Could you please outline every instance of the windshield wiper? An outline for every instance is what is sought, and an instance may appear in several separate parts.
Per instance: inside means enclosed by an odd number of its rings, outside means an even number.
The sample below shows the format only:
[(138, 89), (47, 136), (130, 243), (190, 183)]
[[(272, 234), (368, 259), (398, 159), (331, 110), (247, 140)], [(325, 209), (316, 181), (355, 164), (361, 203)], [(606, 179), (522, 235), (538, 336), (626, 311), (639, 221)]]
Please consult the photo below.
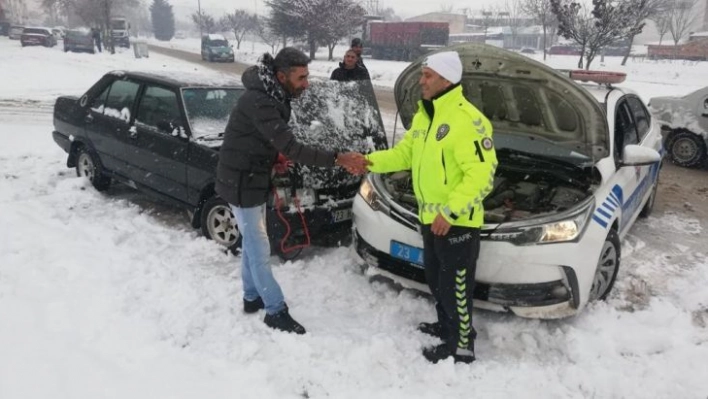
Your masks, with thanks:
[(223, 131), (222, 133), (209, 134), (197, 137), (196, 140), (201, 141), (214, 141), (223, 140), (224, 135)]

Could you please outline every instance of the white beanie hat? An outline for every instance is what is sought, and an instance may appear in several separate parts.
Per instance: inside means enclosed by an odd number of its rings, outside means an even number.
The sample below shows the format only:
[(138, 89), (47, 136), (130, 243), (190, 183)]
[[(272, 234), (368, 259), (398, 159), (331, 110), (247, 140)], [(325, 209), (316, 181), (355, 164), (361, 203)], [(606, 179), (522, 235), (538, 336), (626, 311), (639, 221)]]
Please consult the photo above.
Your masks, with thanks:
[(453, 84), (457, 84), (461, 81), (463, 69), (459, 54), (455, 51), (445, 51), (447, 52), (442, 52), (431, 55), (426, 58), (422, 65), (431, 69)]

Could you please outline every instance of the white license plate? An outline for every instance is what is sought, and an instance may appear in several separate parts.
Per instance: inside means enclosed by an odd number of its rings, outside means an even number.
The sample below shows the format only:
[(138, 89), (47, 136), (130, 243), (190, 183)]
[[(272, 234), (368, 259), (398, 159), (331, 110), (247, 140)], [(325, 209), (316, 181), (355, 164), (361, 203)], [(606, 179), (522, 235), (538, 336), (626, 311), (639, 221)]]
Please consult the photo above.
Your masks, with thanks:
[(336, 223), (352, 219), (352, 210), (350, 209), (342, 209), (338, 210), (334, 210), (332, 213), (332, 223)]

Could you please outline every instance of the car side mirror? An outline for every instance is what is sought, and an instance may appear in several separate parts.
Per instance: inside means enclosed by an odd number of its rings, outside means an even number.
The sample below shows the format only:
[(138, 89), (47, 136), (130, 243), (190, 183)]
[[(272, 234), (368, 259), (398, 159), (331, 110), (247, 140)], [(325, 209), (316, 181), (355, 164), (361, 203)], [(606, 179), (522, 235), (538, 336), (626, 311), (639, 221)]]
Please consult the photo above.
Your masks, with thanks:
[(639, 146), (641, 145), (628, 145), (624, 147), (622, 159), (620, 166), (622, 167), (631, 166), (644, 166), (653, 164), (661, 161), (661, 155), (655, 149)]

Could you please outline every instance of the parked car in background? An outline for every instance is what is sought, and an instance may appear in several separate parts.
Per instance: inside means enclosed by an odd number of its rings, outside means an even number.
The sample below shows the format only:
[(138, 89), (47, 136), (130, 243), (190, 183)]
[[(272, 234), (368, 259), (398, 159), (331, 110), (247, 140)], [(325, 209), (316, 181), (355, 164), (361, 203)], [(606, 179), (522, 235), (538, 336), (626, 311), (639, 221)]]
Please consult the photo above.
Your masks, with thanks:
[[(71, 96), (58, 97), (54, 109), (54, 140), (68, 155), (67, 166), (76, 168), (77, 175), (87, 177), (98, 191), (106, 190), (113, 181), (121, 182), (191, 211), (193, 228), (200, 228), (204, 235), (233, 250), (240, 246), (241, 236), (234, 224), (229, 205), (215, 194), (214, 186), (219, 150), (231, 111), (244, 90), (239, 82), (190, 74), (126, 72), (116, 71), (107, 74), (79, 98)], [(351, 237), (351, 206), (362, 179), (341, 169), (307, 167), (295, 164), (275, 176), (267, 213), (268, 230), (275, 253), (288, 258), (296, 256), (301, 249), (296, 244), (313, 243), (332, 245)], [(363, 152), (387, 147), (384, 132), (371, 82), (346, 83), (326, 81), (314, 82), (293, 107), (293, 132), (302, 142), (328, 149), (347, 149)]]
[(23, 47), (28, 46), (32, 46), (39, 45), (47, 47), (53, 47), (58, 43), (50, 28), (46, 28), (36, 27), (28, 27), (23, 30), (20, 40)]
[(550, 55), (580, 55), (581, 51), (580, 47), (575, 45), (554, 45), (549, 48), (548, 53)]
[(64, 51), (66, 52), (70, 51), (75, 52), (86, 52), (95, 53), (94, 41), (92, 33), (89, 28), (81, 28), (79, 29), (72, 29), (67, 31), (63, 41)]
[(656, 97), (651, 99), (649, 104), (652, 111), (661, 124), (667, 152), (671, 161), (681, 166), (690, 167), (706, 165), (708, 161), (708, 86), (681, 97)]
[(21, 37), (24, 30), (24, 26), (16, 25), (12, 25), (9, 30), (9, 39), (16, 40), (20, 40)]
[[(607, 84), (623, 79), (623, 74), (587, 71), (570, 71), (572, 79), (545, 65), (521, 54), (488, 45), (469, 43), (447, 48), (459, 53), (466, 71), (461, 82), (465, 95), (491, 122), (494, 128), (493, 142), (498, 160), (492, 191), (483, 199), (484, 215), (474, 297), (476, 306), (498, 311), (510, 311), (523, 317), (556, 318), (574, 315), (590, 302), (604, 299), (610, 294), (621, 264), (621, 240), (629, 231), (637, 217), (650, 215), (655, 202), (661, 161), (661, 129), (635, 92)], [(418, 218), (418, 207), (409, 170), (388, 174), (369, 174), (354, 202), (355, 249), (364, 261), (375, 270), (409, 286), (424, 289), (423, 245)], [(394, 95), (404, 126), (409, 127), (420, 97), (419, 79), (422, 58), (405, 68), (395, 84)], [(429, 156), (448, 161), (454, 157), (452, 148)], [(475, 140), (478, 158), (484, 158), (484, 145)], [(434, 120), (429, 129), (433, 136), (443, 122)], [(447, 179), (440, 175), (439, 184), (444, 185)], [(571, 79), (594, 82), (581, 84)], [(426, 204), (441, 207), (446, 204)]]
[(224, 36), (219, 34), (210, 34), (202, 36), (201, 42), (201, 55), (202, 59), (211, 62), (220, 61), (231, 62), (235, 62), (234, 52), (232, 47)]
[(52, 32), (56, 39), (59, 40), (63, 39), (65, 37), (66, 29), (65, 27), (61, 26), (57, 26), (52, 28)]
[(523, 47), (519, 52), (523, 54), (536, 54), (536, 53), (535, 49), (528, 47)]
[(4, 21), (0, 21), (0, 36), (8, 36), (9, 34), (10, 29), (11, 25), (9, 22)]

